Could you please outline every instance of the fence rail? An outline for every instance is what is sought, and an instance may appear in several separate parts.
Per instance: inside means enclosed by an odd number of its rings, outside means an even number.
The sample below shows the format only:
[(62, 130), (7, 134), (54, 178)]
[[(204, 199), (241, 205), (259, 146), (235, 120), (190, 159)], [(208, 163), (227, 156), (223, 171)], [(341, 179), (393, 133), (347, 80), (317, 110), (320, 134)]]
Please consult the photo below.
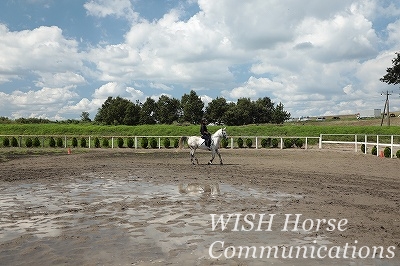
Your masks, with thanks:
[[(161, 149), (163, 146), (161, 142), (167, 138), (171, 140), (179, 140), (182, 136), (147, 136), (143, 135), (133, 136), (117, 136), (119, 135), (111, 136), (105, 136), (83, 135), (0, 135), (0, 141), (5, 138), (17, 138), (18, 143), (18, 147), (24, 147), (24, 141), (29, 138), (39, 138), (41, 147), (50, 146), (47, 144), (46, 146), (46, 141), (52, 137), (56, 139), (57, 138), (62, 138), (62, 147), (67, 148), (72, 146), (72, 139), (76, 137), (78, 141), (83, 138), (87, 140), (87, 144), (86, 148), (94, 148), (94, 139), (97, 138), (101, 140), (106, 139), (111, 140), (110, 148), (114, 148), (117, 146), (115, 144), (117, 139), (120, 138), (124, 139), (124, 143), (126, 147), (126, 140), (132, 137), (134, 144), (132, 148), (139, 149), (139, 142), (142, 138), (146, 138), (149, 140), (153, 138), (157, 140), (157, 148)], [(262, 140), (265, 139), (271, 141), (274, 139), (278, 140), (277, 148), (284, 149), (284, 139), (300, 139), (304, 140), (304, 149), (308, 149), (310, 144), (310, 140), (312, 140), (312, 144), (318, 145), (319, 137), (290, 136), (284, 136), (286, 137), (278, 136), (229, 136), (228, 146), (227, 148), (233, 149), (238, 147), (237, 141), (240, 137), (245, 143), (247, 139), (251, 139), (252, 143), (251, 147), (258, 149), (262, 147), (261, 144)], [(246, 145), (244, 143), (244, 148)]]
[[(354, 145), (354, 151), (356, 152), (361, 151), (361, 145), (364, 145), (364, 152), (366, 155), (368, 151), (368, 147), (376, 147), (376, 156), (380, 156), (380, 152), (384, 150), (387, 147), (389, 147), (391, 152), (390, 157), (393, 158), (396, 153), (394, 152), (400, 149), (400, 135), (377, 135), (355, 134), (320, 134), (319, 141), (319, 149), (323, 149), (323, 144), (335, 144)], [(337, 140), (331, 140), (335, 138)], [(347, 139), (354, 139), (350, 140)]]
[[(376, 156), (379, 156), (381, 151), (386, 147), (390, 147), (391, 151), (391, 158), (393, 158), (396, 150), (400, 150), (400, 135), (375, 135), (353, 134), (320, 134), (320, 137), (290, 136), (229, 136), (228, 148), (232, 149), (240, 147), (237, 142), (240, 137), (244, 142), (244, 147), (246, 147), (246, 140), (250, 139), (252, 143), (251, 147), (257, 149), (261, 148), (262, 140), (277, 140), (278, 144), (276, 147), (282, 149), (286, 147), (284, 143), (286, 139), (302, 139), (304, 144), (301, 148), (308, 149), (311, 145), (323, 150), (328, 145), (345, 145), (354, 148), (355, 152), (361, 151), (361, 145), (365, 145), (364, 153), (368, 153), (368, 148), (376, 146), (377, 152)], [(0, 135), (0, 147), (4, 147), (4, 139), (9, 138), (16, 138), (18, 143), (16, 147), (24, 147), (24, 142), (29, 138), (38, 138), (40, 142), (40, 147), (48, 147), (47, 141), (51, 138), (62, 138), (62, 147), (66, 148), (71, 147), (73, 138), (78, 140), (85, 139), (87, 142), (86, 148), (91, 148), (95, 147), (94, 142), (96, 138), (100, 140), (108, 139), (111, 143), (108, 147), (113, 148), (117, 147), (116, 142), (121, 137), (124, 141), (124, 146), (127, 147), (127, 141), (130, 137), (133, 141), (132, 149), (141, 149), (139, 141), (144, 138), (151, 139), (156, 139), (157, 144), (156, 148), (160, 149), (164, 147), (163, 142), (167, 137), (171, 142), (171, 146), (174, 147), (174, 141), (179, 140), (180, 136), (120, 136), (76, 135)]]

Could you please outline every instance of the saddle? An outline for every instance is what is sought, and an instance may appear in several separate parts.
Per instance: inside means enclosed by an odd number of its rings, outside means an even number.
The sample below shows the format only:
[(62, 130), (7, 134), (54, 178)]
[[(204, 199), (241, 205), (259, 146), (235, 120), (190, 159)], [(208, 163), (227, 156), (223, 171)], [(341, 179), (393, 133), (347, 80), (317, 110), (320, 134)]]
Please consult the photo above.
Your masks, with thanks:
[(203, 139), (205, 140), (201, 143), (208, 147), (211, 147), (212, 143), (213, 143), (212, 139), (210, 139), (208, 140), (209, 142), (209, 146), (207, 145), (207, 139), (206, 139), (202, 137), (202, 139)]

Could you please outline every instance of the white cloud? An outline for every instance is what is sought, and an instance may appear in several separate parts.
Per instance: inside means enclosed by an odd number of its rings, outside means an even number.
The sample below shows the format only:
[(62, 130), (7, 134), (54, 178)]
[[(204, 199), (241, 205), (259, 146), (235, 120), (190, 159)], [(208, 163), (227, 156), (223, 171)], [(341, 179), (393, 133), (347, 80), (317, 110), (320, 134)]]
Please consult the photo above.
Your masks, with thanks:
[(60, 88), (46, 88), (46, 87), (36, 91), (31, 90), (27, 92), (18, 91), (14, 91), (9, 97), (9, 101), (10, 103), (20, 107), (28, 105), (41, 107), (50, 104), (60, 104), (64, 102), (74, 98), (79, 95), (68, 87)]
[(106, 99), (110, 96), (115, 96), (115, 97), (124, 93), (125, 89), (122, 85), (117, 83), (118, 82), (110, 82), (108, 83), (103, 85), (97, 89), (95, 91), (93, 95), (92, 94), (93, 98), (102, 99)]
[(31, 90), (25, 92), (16, 90), (9, 94), (0, 91), (0, 102), (3, 106), (7, 106), (12, 115), (13, 118), (28, 117), (55, 118), (47, 114), (56, 113), (64, 106), (65, 102), (67, 102), (77, 98), (79, 95), (74, 91), (74, 87), (52, 88), (45, 87), (37, 91)]
[(226, 97), (233, 100), (240, 98), (250, 98), (254, 100), (264, 97), (266, 95), (275, 94), (273, 93), (283, 89), (283, 85), (281, 83), (275, 82), (267, 78), (256, 78), (252, 76), (246, 81), (246, 83), (239, 87), (237, 87), (229, 91), (225, 90), (221, 93)]
[(138, 18), (138, 14), (133, 11), (133, 7), (131, 6), (131, 2), (128, 0), (115, 0), (111, 1), (105, 0), (90, 0), (84, 4), (84, 8), (87, 10), (87, 14), (93, 16), (103, 18), (109, 16), (115, 16), (118, 18), (125, 18), (129, 20), (135, 20)]
[(227, 79), (232, 79), (232, 75), (229, 70), (229, 65), (243, 57), (243, 52), (234, 52), (230, 41), (220, 29), (207, 24), (204, 17), (200, 12), (185, 22), (179, 19), (180, 15), (177, 10), (172, 10), (159, 20), (153, 22), (143, 21), (133, 24), (130, 30), (125, 36), (125, 44), (111, 45), (96, 48), (89, 53), (89, 57), (101, 72), (100, 78), (105, 81), (117, 80), (128, 83), (133, 80), (142, 79), (152, 80), (154, 84), (161, 83), (185, 83), (190, 84), (194, 83), (209, 82), (225, 83)]
[[(15, 79), (23, 79), (30, 74), (38, 75), (39, 79), (36, 86), (65, 86), (82, 83), (84, 78), (76, 72), (83, 69), (82, 57), (79, 53), (77, 48), (78, 44), (75, 40), (66, 39), (62, 34), (62, 30), (56, 26), (48, 27), (43, 26), (32, 30), (25, 30), (17, 32), (12, 32), (4, 25), (0, 24), (0, 82), (10, 82)], [(65, 82), (57, 83), (65, 79), (68, 74), (72, 82)]]
[(204, 104), (204, 109), (213, 99), (213, 98), (209, 96), (205, 95), (201, 95), (200, 97), (202, 101)]
[(159, 83), (155, 83), (151, 82), (150, 85), (151, 88), (162, 89), (160, 90), (168, 91), (172, 91), (173, 89), (173, 88), (164, 84)]
[(397, 49), (398, 47), (395, 46), (398, 45), (400, 38), (400, 19), (392, 23), (388, 24), (387, 28), (388, 34), (388, 42), (390, 45), (394, 45)]
[(352, 87), (352, 85), (348, 85), (344, 87), (343, 90), (347, 95), (351, 95), (354, 91)]
[(74, 115), (73, 119), (80, 119), (80, 115), (84, 112), (88, 112), (91, 118), (94, 119), (95, 115), (96, 115), (98, 110), (104, 102), (104, 101), (97, 99), (90, 100), (86, 98), (84, 98), (75, 104), (72, 103), (62, 107), (59, 112), (60, 115)]
[(378, 39), (372, 27), (372, 23), (360, 14), (355, 14), (351, 13), (346, 15), (339, 14), (328, 20), (319, 20), (311, 17), (304, 19), (297, 29), (296, 45), (308, 43), (312, 50), (307, 51), (313, 59), (324, 62), (339, 61), (355, 59), (363, 59), (375, 53)]
[(130, 94), (130, 97), (133, 101), (142, 99), (144, 94), (143, 92), (132, 87), (127, 87), (126, 90), (126, 92)]
[[(1, 96), (16, 99), (11, 102), (14, 115), (27, 114), (47, 115), (52, 117), (84, 111), (96, 111), (109, 96), (118, 96), (141, 100), (149, 95), (158, 100), (157, 92), (168, 92), (168, 97), (179, 98), (191, 88), (208, 92), (202, 98), (205, 103), (212, 97), (223, 96), (235, 102), (238, 98), (247, 97), (254, 99), (267, 96), (276, 102), (282, 102), (292, 114), (313, 115), (335, 112), (339, 113), (350, 112), (356, 108), (372, 106), (380, 103), (379, 92), (389, 87), (379, 81), (398, 49), (400, 37), (400, 8), (397, 2), (372, 0), (302, 1), (294, 0), (280, 1), (264, 0), (244, 1), (220, 0), (216, 1), (202, 0), (197, 1), (199, 11), (189, 17), (182, 6), (170, 10), (159, 19), (149, 20), (134, 11), (133, 5), (142, 3), (126, 0), (89, 0), (83, 5), (88, 15), (96, 18), (96, 22), (105, 18), (111, 23), (115, 20), (126, 22), (129, 29), (121, 39), (121, 43), (101, 42), (94, 46), (82, 47), (81, 36), (75, 39), (67, 38), (62, 26), (43, 26), (30, 30), (10, 31), (7, 26), (0, 24), (0, 84), (7, 84)], [(36, 108), (28, 102), (38, 102), (35, 97), (45, 97), (49, 95), (44, 102), (50, 106), (47, 110)], [(59, 101), (55, 99), (52, 90), (59, 96)], [(36, 86), (39, 90), (32, 90)]]
[(82, 75), (68, 71), (67, 72), (57, 73), (51, 73), (45, 72), (41, 74), (41, 79), (34, 84), (38, 87), (57, 87), (70, 85), (72, 84), (76, 85), (80, 85), (85, 83), (85, 79)]

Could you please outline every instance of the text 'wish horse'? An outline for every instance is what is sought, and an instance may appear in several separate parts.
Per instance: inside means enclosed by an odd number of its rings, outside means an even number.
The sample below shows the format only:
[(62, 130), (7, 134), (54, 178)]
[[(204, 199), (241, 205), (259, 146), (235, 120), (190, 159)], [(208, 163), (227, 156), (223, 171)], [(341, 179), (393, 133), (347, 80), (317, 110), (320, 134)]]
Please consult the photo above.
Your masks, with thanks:
[[(198, 148), (200, 149), (209, 150), (205, 143), (205, 139), (202, 138), (198, 136), (193, 136), (189, 137), (183, 136), (180, 139), (179, 143), (179, 147), (182, 148), (185, 140), (186, 141), (187, 139), (187, 143), (190, 149), (190, 153), (191, 161), (193, 164), (197, 163), (198, 165), (198, 160), (195, 156), (195, 152)], [(227, 138), (226, 128), (222, 128), (218, 130), (211, 136), (211, 144), (210, 148), (212, 153), (212, 157), (208, 164), (212, 164), (216, 154), (218, 155), (220, 160), (220, 164), (222, 165), (222, 159), (218, 149), (219, 149), (221, 140), (223, 138)]]

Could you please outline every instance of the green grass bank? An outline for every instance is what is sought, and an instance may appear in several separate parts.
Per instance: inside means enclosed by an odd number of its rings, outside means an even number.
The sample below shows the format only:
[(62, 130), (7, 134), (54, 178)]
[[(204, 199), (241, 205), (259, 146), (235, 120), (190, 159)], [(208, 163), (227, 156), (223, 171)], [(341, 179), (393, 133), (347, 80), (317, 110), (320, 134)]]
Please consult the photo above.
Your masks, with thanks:
[[(46, 136), (52, 135), (83, 136), (182, 136), (199, 135), (199, 125), (150, 125), (128, 126), (104, 126), (88, 124), (54, 124), (0, 124), (0, 135), (20, 136), (21, 135)], [(321, 134), (356, 134), (379, 135), (400, 135), (400, 126), (382, 126), (372, 125), (368, 126), (346, 125), (337, 125), (326, 123), (315, 123), (301, 124), (292, 123), (294, 124), (274, 125), (257, 125), (235, 126), (227, 126), (227, 132), (229, 136), (300, 136), (317, 137)], [(219, 126), (209, 126), (209, 130), (213, 132), (219, 129)]]

